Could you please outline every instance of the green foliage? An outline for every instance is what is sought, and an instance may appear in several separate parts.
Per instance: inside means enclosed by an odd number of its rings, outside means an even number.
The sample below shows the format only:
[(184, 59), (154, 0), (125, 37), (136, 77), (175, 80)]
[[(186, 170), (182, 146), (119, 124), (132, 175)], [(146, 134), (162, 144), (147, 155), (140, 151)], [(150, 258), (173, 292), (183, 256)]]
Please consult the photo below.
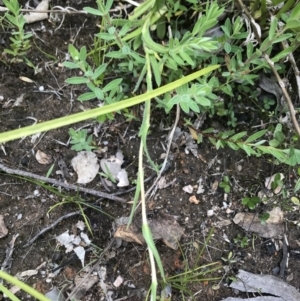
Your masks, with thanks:
[(219, 187), (224, 189), (225, 193), (230, 193), (231, 189), (231, 186), (230, 181), (228, 176), (224, 176), (222, 180), (222, 182), (220, 182)]
[(117, 181), (113, 176), (108, 168), (106, 164), (105, 165), (105, 170), (106, 168), (105, 172), (100, 172), (99, 174), (104, 177), (108, 179), (113, 183), (117, 183)]
[(247, 135), (247, 131), (236, 133), (233, 131), (220, 132), (216, 135), (206, 134), (210, 131), (208, 130), (202, 132), (203, 137), (207, 136), (211, 142), (217, 149), (222, 148), (226, 146), (236, 151), (241, 150), (245, 151), (248, 156), (252, 155), (256, 156), (269, 155), (273, 156), (276, 160), (276, 162), (283, 163), (289, 165), (294, 166), (300, 163), (300, 150), (291, 147), (288, 149), (283, 149), (277, 148), (273, 145), (278, 145), (282, 142), (282, 138), (281, 125), (276, 128), (274, 134), (275, 139), (270, 140), (269, 142), (265, 139), (260, 140), (267, 132), (267, 130), (262, 130), (255, 133), (249, 136), (246, 140), (241, 140)]
[(268, 219), (269, 219), (270, 215), (269, 213), (264, 213), (258, 216), (261, 223), (264, 224), (265, 224)]
[(87, 130), (85, 129), (80, 130), (76, 131), (72, 128), (69, 129), (69, 134), (71, 138), (70, 144), (74, 145), (70, 148), (73, 150), (78, 151), (87, 150), (85, 151), (90, 151), (96, 147), (92, 146), (91, 147), (92, 141), (92, 135), (88, 136), (87, 135)]
[(243, 236), (239, 234), (238, 234), (236, 238), (234, 238), (234, 243), (238, 245), (242, 248), (247, 247), (249, 244), (249, 238), (246, 236), (241, 237)]
[[(198, 1), (191, 0), (184, 2), (177, 0), (168, 0), (164, 1), (148, 0), (144, 1), (125, 18), (110, 16), (110, 10), (113, 6), (114, 0), (97, 0), (97, 8), (85, 7), (85, 11), (99, 19), (101, 25), (94, 38), (94, 48), (88, 52), (86, 46), (80, 47), (69, 45), (69, 58), (63, 65), (77, 75), (65, 80), (70, 85), (82, 85), (86, 92), (78, 97), (78, 101), (98, 100), (103, 107), (40, 124), (0, 135), (0, 142), (67, 125), (90, 118), (97, 118), (101, 123), (107, 118), (113, 119), (116, 113), (140, 103), (145, 103), (144, 114), (139, 135), (141, 137), (140, 158), (145, 154), (154, 169), (158, 171), (156, 165), (152, 162), (147, 149), (147, 139), (153, 107), (163, 108), (167, 114), (178, 105), (184, 113), (206, 113), (210, 118), (219, 117), (225, 118), (229, 129), (221, 131), (213, 128), (204, 130), (199, 134), (199, 142), (207, 138), (217, 149), (228, 147), (236, 151), (242, 150), (249, 156), (267, 156), (274, 164), (281, 163), (294, 166), (300, 163), (300, 152), (294, 145), (297, 140), (290, 136), (290, 129), (278, 122), (274, 129), (274, 119), (265, 130), (238, 131), (237, 105), (244, 104), (243, 94), (256, 99), (253, 87), (259, 79), (259, 74), (270, 72), (270, 67), (264, 56), (270, 56), (276, 70), (284, 72), (286, 65), (284, 61), (288, 54), (295, 51), (299, 44), (299, 33), (300, 5), (293, 1), (284, 2), (280, 10), (273, 16), (270, 7), (284, 1), (274, 0), (270, 3), (254, 1), (249, 4), (249, 9), (263, 34), (253, 38), (253, 21), (247, 23), (241, 13), (232, 10), (230, 15), (218, 28), (218, 21), (225, 10), (230, 14), (230, 7), (227, 2), (208, 1), (204, 4)], [(4, 0), (4, 4), (10, 9), (5, 18), (16, 30), (12, 39), (11, 50), (4, 50), (16, 60), (25, 55), (30, 46), (29, 40), (30, 36), (24, 33), (24, 22), (17, 0)], [(88, 136), (86, 130), (76, 131), (70, 128), (72, 150), (92, 150), (92, 136)], [(143, 213), (143, 232), (163, 278), (163, 268), (146, 221), (146, 217)], [(143, 181), (143, 159), (139, 163), (139, 185), (136, 191), (135, 201), (139, 199), (139, 192), (145, 200)], [(253, 210), (260, 201), (255, 196), (243, 199), (244, 205)], [(220, 185), (228, 194), (231, 190), (229, 176), (224, 176)], [(268, 110), (274, 104), (269, 100), (265, 100), (263, 104), (264, 110)], [(155, 298), (156, 281), (153, 277), (152, 301)], [(275, 50), (281, 43), (288, 44), (285, 49)], [(235, 260), (230, 253), (226, 260), (230, 263)], [(275, 185), (282, 185), (281, 179), (275, 178)], [(216, 28), (220, 32), (215, 35), (208, 34)], [(146, 90), (144, 94), (130, 98), (130, 93), (140, 94)], [(298, 179), (294, 192), (299, 190), (300, 185)], [(272, 116), (278, 120), (277, 111)], [(155, 268), (154, 259), (151, 267)], [(254, 16), (258, 11), (260, 17)], [(265, 18), (270, 14), (272, 18)]]
[(242, 199), (242, 204), (246, 206), (250, 209), (255, 209), (257, 205), (261, 203), (261, 199), (258, 197), (247, 197)]
[[(33, 288), (29, 286), (15, 277), (12, 276), (1, 270), (0, 273), (0, 278), (20, 288), (34, 298), (40, 301), (50, 301), (50, 299), (49, 299)], [(19, 301), (19, 298), (18, 298), (8, 289), (2, 284), (0, 286), (0, 291), (1, 291), (7, 295), (10, 299), (11, 300), (15, 301)]]
[(93, 69), (87, 62), (87, 51), (85, 46), (82, 47), (79, 52), (71, 43), (69, 46), (69, 53), (74, 62), (67, 61), (62, 64), (69, 69), (78, 69), (83, 72), (83, 76), (79, 76), (68, 78), (66, 81), (66, 83), (77, 85), (82, 84), (86, 84), (90, 91), (83, 94), (78, 97), (78, 101), (85, 101), (89, 100), (96, 99), (103, 101), (108, 104), (116, 102), (122, 99), (123, 96), (121, 83), (123, 79), (118, 78), (111, 81), (106, 85), (100, 88), (99, 86), (103, 84), (104, 75), (107, 68), (107, 64), (100, 64), (97, 68)]
[[(181, 300), (186, 300), (186, 296), (192, 297), (193, 294), (190, 287), (193, 287), (194, 283), (219, 280), (221, 277), (214, 277), (214, 272), (220, 269), (220, 262), (211, 262), (207, 264), (202, 264), (199, 262), (202, 258), (204, 252), (209, 244), (210, 239), (213, 233), (214, 229), (211, 229), (208, 236), (205, 240), (205, 242), (200, 249), (198, 243), (194, 242), (193, 246), (195, 246), (194, 252), (192, 254), (196, 254), (196, 262), (190, 255), (187, 259), (182, 249), (181, 252), (183, 259), (183, 271), (172, 276), (172, 274), (166, 278), (166, 283), (174, 289), (176, 289), (180, 292)], [(166, 290), (165, 288), (162, 292), (162, 295)], [(163, 287), (165, 283), (161, 283)], [(164, 299), (160, 299), (161, 301), (166, 300)], [(189, 260), (194, 262), (189, 262)]]
[(220, 258), (228, 265), (230, 265), (236, 262), (237, 261), (233, 253), (233, 252), (230, 251), (228, 254), (227, 258), (223, 257)]
[(38, 133), (43, 132), (73, 124), (86, 120), (113, 113), (114, 112), (129, 108), (135, 105), (137, 105), (145, 102), (146, 100), (151, 99), (175, 89), (178, 87), (196, 79), (220, 67), (217, 65), (213, 65), (192, 73), (184, 77), (163, 86), (152, 91), (149, 91), (140, 95), (123, 100), (119, 102), (93, 109), (63, 117), (29, 126), (2, 133), (0, 133), (0, 143), (9, 141)]
[(281, 189), (283, 186), (284, 185), (282, 179), (281, 180), (281, 175), (278, 173), (277, 173), (274, 178), (274, 179), (271, 184), (271, 188), (275, 193), (275, 190), (279, 188), (281, 191)]
[(19, 62), (23, 60), (31, 46), (30, 41), (31, 36), (32, 38), (32, 33), (25, 33), (24, 30), (25, 20), (20, 10), (19, 2), (16, 0), (3, 0), (4, 4), (9, 11), (5, 13), (5, 19), (8, 23), (14, 30), (12, 33), (12, 37), (10, 37), (11, 44), (10, 45), (10, 49), (4, 49), (5, 52), (12, 57), (11, 62)]
[(273, 99), (266, 98), (263, 100), (264, 104), (264, 109), (269, 110), (274, 104), (275, 106), (275, 100)]

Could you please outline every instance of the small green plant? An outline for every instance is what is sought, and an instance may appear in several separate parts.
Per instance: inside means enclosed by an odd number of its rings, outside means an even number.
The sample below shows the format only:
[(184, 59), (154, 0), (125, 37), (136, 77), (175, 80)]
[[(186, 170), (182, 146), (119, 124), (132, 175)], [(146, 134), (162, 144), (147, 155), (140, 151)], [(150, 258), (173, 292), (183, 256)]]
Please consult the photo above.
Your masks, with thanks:
[(32, 33), (25, 33), (24, 29), (25, 21), (24, 17), (20, 10), (19, 2), (16, 0), (3, 0), (4, 5), (6, 6), (9, 11), (5, 13), (5, 19), (10, 25), (10, 27), (16, 29), (12, 33), (12, 37), (10, 37), (11, 42), (10, 49), (4, 49), (5, 53), (12, 56), (11, 62), (18, 62), (23, 61), (24, 58), (31, 46), (30, 41), (31, 36), (32, 38)]
[(117, 182), (116, 180), (111, 173), (107, 167), (105, 163), (106, 171), (107, 172), (100, 172), (99, 174), (104, 177), (110, 180), (112, 183), (116, 183)]
[(269, 219), (270, 215), (269, 213), (262, 213), (264, 214), (260, 214), (258, 217), (261, 223), (264, 224), (265, 224), (268, 219)]
[(278, 191), (281, 192), (284, 185), (284, 183), (283, 183), (281, 174), (277, 173), (274, 178), (274, 179), (271, 184), (271, 188), (274, 192), (274, 193), (278, 194)]
[(230, 180), (228, 176), (224, 176), (222, 180), (222, 182), (220, 182), (219, 187), (224, 189), (225, 193), (230, 193), (231, 189), (231, 185)]
[[(211, 263), (202, 265), (199, 267), (193, 267), (191, 268), (187, 266), (185, 266), (185, 271), (174, 276), (167, 277), (166, 279), (173, 289), (177, 289), (183, 296), (186, 295), (192, 296), (192, 292), (190, 291), (189, 286), (193, 284), (195, 282), (199, 282), (214, 281), (220, 279), (220, 277), (211, 277), (207, 276), (209, 275), (216, 271), (220, 269), (220, 265), (219, 262), (213, 262)], [(183, 299), (181, 300), (184, 300), (184, 296)]]
[[(252, 210), (256, 208), (262, 201), (262, 199), (256, 196), (252, 196), (254, 197), (246, 197), (242, 199), (242, 204)], [(265, 224), (269, 217), (270, 217), (269, 213), (263, 213), (259, 215), (258, 216), (258, 217), (261, 223), (264, 224)]]
[[(183, 257), (182, 266), (182, 272), (177, 274), (173, 276), (166, 277), (167, 289), (169, 285), (173, 289), (177, 289), (180, 293), (182, 297), (181, 301), (182, 300), (186, 300), (186, 296), (192, 297), (192, 293), (190, 289), (194, 283), (213, 281), (218, 280), (222, 277), (214, 277), (214, 272), (221, 268), (220, 262), (213, 262), (206, 264), (200, 264), (199, 262), (202, 256), (206, 249), (214, 230), (213, 228), (212, 228), (202, 247), (198, 249), (198, 245), (195, 249), (197, 251), (195, 263), (189, 265), (188, 260), (184, 255), (182, 248), (181, 253)], [(160, 300), (165, 300), (164, 298)]]
[(269, 110), (271, 107), (275, 105), (275, 100), (270, 98), (264, 98), (263, 101), (264, 109)]
[(92, 135), (88, 136), (87, 134), (87, 130), (85, 129), (80, 130), (76, 131), (72, 128), (69, 129), (69, 134), (71, 138), (70, 144), (72, 144), (72, 145), (71, 149), (77, 151), (81, 151), (83, 150), (90, 151), (95, 148), (95, 147), (91, 145), (92, 143)]
[(78, 101), (85, 101), (93, 99), (97, 99), (103, 101), (107, 104), (119, 101), (123, 98), (122, 88), (121, 84), (122, 80), (120, 77), (109, 82), (107, 85), (100, 88), (99, 86), (103, 85), (104, 77), (107, 66), (107, 64), (100, 64), (97, 68), (93, 69), (93, 67), (88, 64), (87, 59), (87, 51), (85, 46), (82, 47), (79, 52), (71, 43), (69, 46), (69, 52), (73, 61), (67, 61), (62, 64), (69, 69), (78, 69), (83, 72), (83, 76), (77, 76), (69, 78), (66, 81), (67, 83), (76, 85), (81, 84), (86, 84), (90, 91), (83, 94), (78, 97)]
[(239, 233), (235, 239), (234, 237), (234, 243), (242, 248), (247, 247), (249, 244), (249, 240), (247, 236), (242, 237), (241, 233), (240, 235)]
[(252, 210), (256, 208), (257, 205), (261, 203), (261, 199), (258, 197), (246, 197), (242, 199), (242, 204), (246, 206), (250, 209)]
[(227, 258), (223, 257), (220, 258), (225, 262), (223, 263), (227, 263), (225, 264), (230, 265), (236, 262), (237, 262), (237, 258), (236, 260), (234, 253), (233, 255), (233, 252), (230, 251), (228, 254)]

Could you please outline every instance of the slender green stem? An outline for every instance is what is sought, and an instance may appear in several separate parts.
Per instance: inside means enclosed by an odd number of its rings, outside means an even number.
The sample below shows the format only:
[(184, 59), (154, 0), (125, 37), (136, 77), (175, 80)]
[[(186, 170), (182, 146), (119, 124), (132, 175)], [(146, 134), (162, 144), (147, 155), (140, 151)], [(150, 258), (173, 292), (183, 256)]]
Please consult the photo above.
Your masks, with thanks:
[(3, 271), (0, 271), (0, 278), (1, 278), (19, 287), (24, 291), (29, 294), (33, 297), (41, 301), (52, 301), (34, 289), (23, 282), (12, 276)]
[(78, 113), (71, 115), (44, 122), (39, 124), (1, 133), (0, 134), (0, 143), (9, 141), (17, 139), (37, 133), (44, 132), (49, 130), (58, 128), (83, 121), (89, 119), (99, 117), (99, 116), (119, 111), (125, 108), (128, 108), (146, 101), (146, 100), (151, 99), (175, 89), (184, 84), (196, 79), (201, 76), (210, 72), (220, 67), (220, 65), (214, 65), (205, 68), (199, 71), (193, 73), (187, 76), (152, 91), (149, 91), (141, 95), (125, 100), (98, 108), (83, 112)]
[(20, 299), (16, 297), (13, 293), (4, 286), (1, 283), (0, 286), (0, 291), (2, 291), (10, 300), (15, 301), (20, 301)]

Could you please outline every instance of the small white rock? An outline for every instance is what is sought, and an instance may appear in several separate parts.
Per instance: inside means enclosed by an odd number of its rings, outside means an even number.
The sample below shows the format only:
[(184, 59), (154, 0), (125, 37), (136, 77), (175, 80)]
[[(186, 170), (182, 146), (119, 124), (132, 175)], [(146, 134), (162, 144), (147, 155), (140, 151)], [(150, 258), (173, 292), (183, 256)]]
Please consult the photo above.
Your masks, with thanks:
[(44, 90), (44, 86), (40, 86), (39, 89), (40, 92), (43, 92)]
[(191, 185), (187, 185), (182, 188), (183, 191), (189, 193), (190, 195), (193, 191), (193, 187)]
[(119, 275), (116, 280), (115, 280), (113, 284), (115, 287), (119, 287), (123, 282), (123, 278)]
[(35, 196), (39, 196), (40, 194), (39, 190), (34, 190), (33, 195)]
[(134, 288), (132, 289), (136, 288), (134, 284), (130, 283), (127, 285), (129, 288)]
[(210, 217), (214, 215), (214, 210), (212, 209), (208, 210), (207, 211), (207, 217)]

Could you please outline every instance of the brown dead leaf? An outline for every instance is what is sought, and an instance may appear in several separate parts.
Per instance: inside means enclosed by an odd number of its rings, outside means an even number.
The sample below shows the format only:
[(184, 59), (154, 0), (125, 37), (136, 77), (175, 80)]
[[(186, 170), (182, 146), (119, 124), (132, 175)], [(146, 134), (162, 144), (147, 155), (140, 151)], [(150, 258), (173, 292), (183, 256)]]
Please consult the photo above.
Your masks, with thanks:
[(199, 204), (200, 200), (197, 199), (195, 195), (194, 195), (189, 198), (189, 202), (195, 204)]
[(211, 188), (213, 193), (217, 190), (219, 183), (216, 179), (214, 182), (215, 183), (213, 183)]
[(37, 161), (41, 164), (45, 165), (48, 164), (52, 163), (52, 156), (45, 153), (39, 150), (38, 150), (35, 156)]
[(39, 292), (43, 294), (46, 294), (48, 291), (47, 286), (44, 282), (40, 280), (41, 281), (37, 281), (39, 282), (35, 283), (33, 287)]
[(181, 259), (181, 252), (177, 251), (175, 255), (174, 264), (173, 262), (175, 269), (184, 269), (184, 263)]
[(193, 139), (197, 141), (198, 139), (198, 135), (196, 131), (191, 127), (188, 127), (190, 133)]
[(202, 162), (207, 163), (206, 159), (200, 154), (198, 154), (198, 155), (199, 158)]
[(4, 216), (2, 215), (0, 215), (0, 238), (1, 238), (5, 237), (8, 233), (8, 230), (4, 222)]
[(138, 229), (133, 225), (130, 225), (127, 229), (127, 225), (122, 225), (118, 227), (114, 235), (115, 238), (120, 238), (128, 242), (135, 242), (139, 244), (143, 245), (145, 241), (140, 230)]
[(21, 76), (20, 75), (19, 79), (25, 82), (29, 83), (33, 83), (34, 81), (31, 79), (27, 77)]
[[(165, 215), (160, 215), (156, 218), (149, 220), (149, 226), (154, 240), (162, 239), (165, 244), (169, 247), (176, 250), (178, 248), (178, 244), (184, 231), (183, 229), (174, 218), (174, 217), (169, 215), (163, 214)], [(131, 242), (135, 242), (141, 244), (145, 244), (145, 242), (142, 233), (141, 228), (133, 223), (127, 229), (127, 224), (121, 225), (118, 226), (116, 231), (114, 235), (115, 238), (120, 238), (126, 241)]]
[(146, 275), (150, 275), (151, 274), (151, 270), (149, 265), (147, 261), (145, 261), (143, 265), (143, 271)]
[(69, 266), (66, 266), (63, 272), (64, 276), (69, 280), (74, 280), (77, 274), (75, 269)]
[(153, 210), (155, 208), (156, 204), (152, 199), (151, 201), (147, 202), (147, 205), (149, 210)]
[(94, 275), (90, 275), (87, 273), (84, 272), (79, 275), (76, 276), (74, 282), (77, 289), (75, 295), (72, 297), (76, 300), (83, 300), (86, 293), (93, 285), (99, 281), (99, 280), (98, 276)]

